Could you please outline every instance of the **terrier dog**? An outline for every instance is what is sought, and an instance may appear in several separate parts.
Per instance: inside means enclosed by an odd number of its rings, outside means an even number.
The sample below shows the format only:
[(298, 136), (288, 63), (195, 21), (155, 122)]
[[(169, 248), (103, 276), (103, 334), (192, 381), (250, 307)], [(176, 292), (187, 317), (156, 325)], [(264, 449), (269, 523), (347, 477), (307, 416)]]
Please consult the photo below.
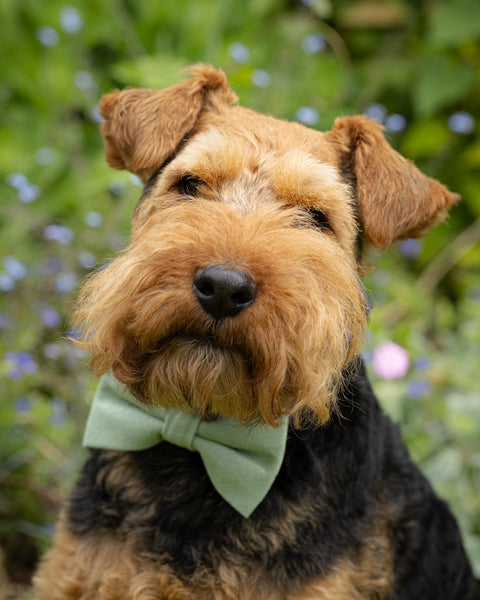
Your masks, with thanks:
[(89, 416), (85, 439), (91, 453), (59, 523), (52, 546), (35, 577), (37, 598), (44, 600), (414, 600), (479, 600), (480, 593), (464, 551), (456, 521), (409, 458), (397, 428), (382, 411), (370, 387), (359, 355), (368, 317), (362, 282), (362, 239), (382, 249), (398, 239), (420, 236), (441, 220), (458, 197), (425, 175), (388, 145), (379, 124), (362, 116), (338, 118), (330, 132), (320, 132), (239, 107), (222, 71), (199, 64), (185, 81), (164, 90), (129, 89), (112, 92), (101, 99), (106, 157), (111, 167), (132, 171), (146, 184), (133, 214), (131, 243), (115, 260), (89, 278), (82, 289), (74, 320), (84, 334), (78, 344), (92, 352), (94, 373), (103, 376)]

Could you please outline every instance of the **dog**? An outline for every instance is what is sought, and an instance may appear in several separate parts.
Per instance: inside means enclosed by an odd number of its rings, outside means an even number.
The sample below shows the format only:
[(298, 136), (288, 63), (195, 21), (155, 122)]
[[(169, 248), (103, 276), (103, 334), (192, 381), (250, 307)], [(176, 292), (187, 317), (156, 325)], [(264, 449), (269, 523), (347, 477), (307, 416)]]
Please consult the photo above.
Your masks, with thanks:
[(360, 354), (367, 324), (368, 307), (361, 279), (364, 241), (383, 249), (396, 240), (421, 236), (445, 216), (458, 197), (393, 150), (384, 137), (381, 125), (363, 116), (337, 118), (331, 131), (320, 132), (240, 107), (222, 71), (198, 64), (183, 82), (163, 90), (128, 89), (103, 96), (100, 107), (107, 163), (117, 169), (128, 169), (146, 184), (132, 216), (132, 239), (125, 251), (83, 284), (73, 321), (83, 334), (77, 344), (91, 352), (94, 373), (103, 376), (88, 419), (84, 443), (91, 452), (56, 529), (53, 544), (33, 580), (39, 600), (478, 600), (480, 595), (453, 516), (409, 458), (398, 429), (382, 411), (366, 377)]

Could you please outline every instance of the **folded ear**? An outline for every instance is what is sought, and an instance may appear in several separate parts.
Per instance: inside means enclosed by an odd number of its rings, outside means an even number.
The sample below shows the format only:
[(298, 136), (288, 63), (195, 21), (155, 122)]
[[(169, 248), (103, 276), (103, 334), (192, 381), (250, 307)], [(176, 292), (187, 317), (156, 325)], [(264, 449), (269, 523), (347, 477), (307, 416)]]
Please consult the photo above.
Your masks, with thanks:
[(207, 65), (198, 65), (189, 69), (193, 77), (183, 82), (163, 90), (153, 90), (138, 88), (131, 88), (121, 91), (116, 90), (102, 97), (100, 104), (100, 113), (105, 120), (102, 124), (101, 129), (104, 139), (106, 159), (109, 165), (117, 169), (126, 169), (136, 174), (145, 182), (175, 151), (178, 146), (194, 127), (200, 113), (204, 110), (210, 110), (233, 104), (238, 99), (229, 88), (225, 74), (221, 71)]
[(340, 167), (354, 190), (358, 203), (360, 219), (366, 235), (375, 246), (385, 248), (395, 240), (423, 236), (430, 227), (445, 219), (448, 208), (460, 198), (437, 181), (426, 176), (417, 169), (413, 163), (404, 158), (389, 145), (383, 136), (383, 127), (375, 121), (363, 116), (337, 118), (332, 130), (326, 133), (327, 138), (337, 146), (337, 150), (340, 154)]

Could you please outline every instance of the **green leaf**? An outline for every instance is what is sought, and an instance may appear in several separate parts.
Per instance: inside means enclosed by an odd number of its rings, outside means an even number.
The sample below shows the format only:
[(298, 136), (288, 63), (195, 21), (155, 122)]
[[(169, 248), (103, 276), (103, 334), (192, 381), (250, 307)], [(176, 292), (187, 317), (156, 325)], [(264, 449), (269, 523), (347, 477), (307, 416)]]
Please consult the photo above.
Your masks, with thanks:
[(474, 40), (480, 36), (480, 2), (477, 0), (450, 0), (449, 2), (437, 3), (431, 18), (428, 37), (432, 44), (444, 47), (462, 44)]
[(401, 148), (401, 152), (410, 158), (416, 160), (434, 155), (447, 143), (450, 136), (447, 125), (437, 120), (415, 121), (410, 127), (405, 135)]
[(164, 88), (180, 81), (181, 71), (189, 65), (190, 61), (177, 56), (163, 55), (144, 56), (133, 60), (128, 60), (122, 61), (114, 65), (112, 70), (115, 78), (122, 83), (129, 86), (134, 86), (150, 88)]
[(442, 108), (454, 103), (467, 93), (470, 88), (476, 81), (476, 73), (473, 67), (463, 63), (458, 59), (445, 56), (428, 57), (420, 66), (418, 73), (418, 78), (413, 90), (413, 100), (416, 113), (422, 117), (427, 117), (432, 115)]

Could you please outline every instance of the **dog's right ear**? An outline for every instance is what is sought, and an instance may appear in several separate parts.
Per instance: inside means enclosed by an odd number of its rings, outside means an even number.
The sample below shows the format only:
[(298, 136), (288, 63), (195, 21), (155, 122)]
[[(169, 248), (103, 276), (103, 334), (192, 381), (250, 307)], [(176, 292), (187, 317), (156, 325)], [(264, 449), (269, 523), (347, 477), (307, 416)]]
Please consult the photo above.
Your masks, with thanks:
[(458, 195), (451, 192), (439, 182), (421, 173), (415, 165), (403, 157), (390, 146), (383, 134), (383, 127), (374, 120), (359, 115), (337, 119), (332, 130), (326, 133), (327, 139), (334, 143), (340, 158), (339, 166), (353, 190), (357, 200), (360, 220), (367, 238), (377, 247), (385, 248), (396, 240), (423, 236), (427, 230), (445, 218), (449, 207), (459, 199)]
[(101, 129), (104, 139), (106, 159), (109, 165), (117, 169), (126, 169), (137, 175), (145, 182), (173, 154), (180, 143), (193, 129), (200, 113), (204, 110), (210, 110), (233, 104), (237, 99), (236, 95), (230, 90), (224, 72), (207, 65), (197, 65), (189, 69), (192, 77), (174, 86), (161, 90), (153, 90), (138, 88), (130, 88), (122, 91), (116, 90), (102, 97), (100, 104), (100, 114), (105, 120), (102, 124)]

